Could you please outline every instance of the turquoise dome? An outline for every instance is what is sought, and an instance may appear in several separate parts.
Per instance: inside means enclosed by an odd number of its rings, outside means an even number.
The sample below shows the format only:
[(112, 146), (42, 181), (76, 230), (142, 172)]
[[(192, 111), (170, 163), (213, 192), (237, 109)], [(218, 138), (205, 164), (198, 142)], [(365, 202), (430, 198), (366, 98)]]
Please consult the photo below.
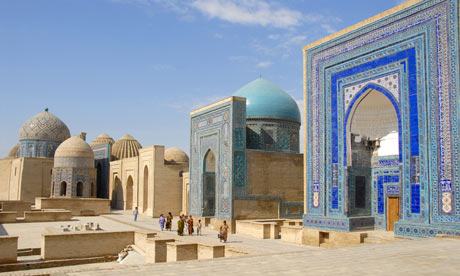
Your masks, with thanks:
[(276, 118), (292, 120), (300, 123), (301, 121), (299, 109), (294, 99), (288, 94), (280, 88), (272, 83), (262, 78), (258, 78), (239, 89), (234, 95), (235, 96), (246, 98), (246, 117), (249, 118), (253, 117), (262, 118)]

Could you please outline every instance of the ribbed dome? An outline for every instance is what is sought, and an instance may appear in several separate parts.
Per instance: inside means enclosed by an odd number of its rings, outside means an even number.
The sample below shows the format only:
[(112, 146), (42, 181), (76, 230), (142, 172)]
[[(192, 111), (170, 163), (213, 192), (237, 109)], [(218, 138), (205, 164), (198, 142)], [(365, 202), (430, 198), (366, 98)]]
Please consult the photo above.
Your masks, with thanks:
[(59, 118), (47, 111), (37, 114), (25, 122), (22, 126), (19, 131), (19, 140), (34, 140), (45, 141), (62, 142), (70, 137), (70, 132), (68, 128)]
[(122, 159), (127, 158), (134, 157), (139, 155), (139, 149), (143, 147), (141, 145), (134, 137), (130, 136), (132, 135), (126, 134), (113, 144), (112, 149), (112, 156), (116, 159)]
[(189, 162), (189, 158), (185, 152), (180, 149), (176, 147), (171, 147), (173, 148), (170, 148), (165, 151), (164, 157), (167, 162), (176, 163), (187, 163)]
[(247, 118), (278, 118), (292, 120), (301, 123), (300, 112), (298, 106), (294, 99), (288, 94), (280, 88), (272, 83), (262, 78), (258, 78), (239, 89), (234, 95), (235, 96), (246, 98), (246, 114)]
[(103, 145), (108, 144), (113, 145), (115, 142), (113, 138), (112, 138), (108, 135), (104, 133), (96, 137), (96, 139), (89, 145), (92, 147), (100, 145)]
[(15, 158), (18, 157), (19, 153), (19, 144), (17, 144), (9, 151), (8, 156), (9, 157)]
[(56, 150), (54, 157), (56, 158), (61, 157), (70, 157), (85, 158), (89, 158), (94, 159), (94, 153), (92, 149), (90, 147), (84, 140), (77, 136), (74, 136), (62, 142)]

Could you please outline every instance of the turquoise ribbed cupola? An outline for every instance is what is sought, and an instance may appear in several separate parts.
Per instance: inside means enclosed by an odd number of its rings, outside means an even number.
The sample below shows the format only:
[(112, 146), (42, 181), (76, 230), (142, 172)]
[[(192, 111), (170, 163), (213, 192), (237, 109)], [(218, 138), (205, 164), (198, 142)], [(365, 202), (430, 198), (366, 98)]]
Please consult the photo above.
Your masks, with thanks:
[(291, 120), (300, 123), (301, 121), (299, 109), (294, 99), (286, 92), (274, 84), (262, 78), (258, 78), (239, 89), (234, 95), (235, 96), (246, 98), (246, 118), (274, 118)]

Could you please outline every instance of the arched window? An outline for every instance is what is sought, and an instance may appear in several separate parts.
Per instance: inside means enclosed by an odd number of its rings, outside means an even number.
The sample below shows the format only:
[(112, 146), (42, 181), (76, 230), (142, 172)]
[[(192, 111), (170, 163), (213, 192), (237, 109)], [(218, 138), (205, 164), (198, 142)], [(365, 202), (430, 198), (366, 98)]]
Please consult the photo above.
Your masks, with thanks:
[(61, 181), (60, 190), (60, 196), (66, 196), (67, 183), (64, 180), (62, 183)]
[(95, 196), (94, 187), (94, 183), (91, 183), (91, 188), (90, 193), (91, 191), (90, 196), (93, 197)]
[(82, 182), (78, 182), (77, 185), (77, 197), (82, 197), (83, 195), (83, 184)]

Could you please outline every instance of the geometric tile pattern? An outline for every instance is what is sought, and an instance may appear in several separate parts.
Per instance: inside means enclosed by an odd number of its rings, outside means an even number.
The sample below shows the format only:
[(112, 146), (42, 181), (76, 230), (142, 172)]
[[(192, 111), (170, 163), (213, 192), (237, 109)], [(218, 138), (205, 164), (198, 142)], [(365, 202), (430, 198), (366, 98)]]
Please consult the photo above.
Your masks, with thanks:
[[(307, 214), (303, 220), (320, 219), (345, 219), (348, 215), (349, 196), (345, 188), (348, 184), (347, 143), (349, 135), (346, 131), (348, 112), (364, 90), (371, 86), (387, 96), (393, 104), (398, 116), (400, 158), (390, 161), (399, 174), (382, 173), (381, 178), (374, 174), (376, 196), (373, 208), (373, 215), (380, 215), (385, 211), (384, 204), (385, 192), (399, 193), (402, 211), (399, 224), (426, 225), (443, 228), (460, 225), (460, 157), (458, 120), (460, 113), (458, 83), (459, 79), (458, 26), (458, 0), (428, 0), (416, 4), (399, 12), (362, 27), (352, 32), (305, 51), (306, 65), (306, 86), (305, 97), (307, 105), (306, 114), (307, 176)], [(378, 187), (380, 178), (380, 197)], [(375, 217), (377, 223), (382, 221)]]

